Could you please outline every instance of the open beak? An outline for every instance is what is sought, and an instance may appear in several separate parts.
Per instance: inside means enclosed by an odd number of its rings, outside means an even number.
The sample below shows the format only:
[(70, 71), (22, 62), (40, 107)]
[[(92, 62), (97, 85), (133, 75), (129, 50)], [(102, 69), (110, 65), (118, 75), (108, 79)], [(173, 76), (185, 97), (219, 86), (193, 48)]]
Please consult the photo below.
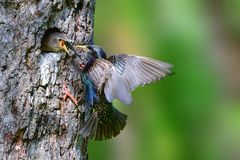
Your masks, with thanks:
[(70, 54), (65, 44), (62, 46), (62, 47), (65, 52), (69, 55), (70, 55)]
[(60, 46), (69, 56), (70, 54), (63, 40), (61, 40), (60, 42)]

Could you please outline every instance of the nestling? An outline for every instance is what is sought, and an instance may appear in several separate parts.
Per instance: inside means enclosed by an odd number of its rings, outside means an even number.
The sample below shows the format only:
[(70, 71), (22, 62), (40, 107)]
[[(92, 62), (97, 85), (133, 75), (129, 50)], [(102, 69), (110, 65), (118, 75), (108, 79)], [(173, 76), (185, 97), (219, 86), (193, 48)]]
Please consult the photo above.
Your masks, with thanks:
[[(66, 44), (67, 42), (69, 47), (70, 46), (71, 49), (72, 47), (73, 46), (69, 44), (69, 42), (74, 42), (74, 41), (68, 38), (64, 33), (60, 32), (60, 30), (56, 28), (51, 28), (46, 31), (42, 39), (41, 46), (41, 51), (45, 53), (48, 52), (65, 52), (70, 55), (68, 50), (66, 46)], [(72, 96), (70, 92), (67, 88), (66, 84), (64, 82), (63, 87), (64, 94), (65, 94), (63, 99), (65, 100), (67, 97), (71, 98), (71, 99), (77, 106), (78, 101)]]
[(65, 43), (68, 42), (73, 42), (73, 40), (69, 39), (65, 34), (60, 32), (55, 29), (48, 29), (43, 37), (41, 45), (41, 51), (46, 52), (56, 52), (63, 51), (69, 54), (69, 52), (67, 48)]

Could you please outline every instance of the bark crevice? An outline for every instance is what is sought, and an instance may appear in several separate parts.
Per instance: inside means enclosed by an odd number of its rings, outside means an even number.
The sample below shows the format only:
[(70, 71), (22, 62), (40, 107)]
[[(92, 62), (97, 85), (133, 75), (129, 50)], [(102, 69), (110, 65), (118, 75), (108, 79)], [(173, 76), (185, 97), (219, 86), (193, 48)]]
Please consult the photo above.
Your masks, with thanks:
[(63, 101), (62, 87), (65, 80), (69, 89), (77, 98), (81, 98), (82, 88), (80, 80), (80, 75), (74, 67), (71, 57), (63, 53), (41, 53), (40, 49), (42, 37), (47, 29), (56, 27), (67, 34), (69, 38), (73, 39), (78, 43), (93, 44), (93, 19), (95, 0), (76, 0), (72, 1), (66, 0), (62, 1), (54, 0), (50, 1), (42, 0), (25, 0), (11, 1), (5, 0), (0, 3), (0, 60), (0, 142), (0, 157), (6, 159), (87, 159), (87, 147), (88, 141), (79, 135), (79, 130), (85, 116), (81, 112), (81, 106), (75, 106), (73, 102), (69, 99)]

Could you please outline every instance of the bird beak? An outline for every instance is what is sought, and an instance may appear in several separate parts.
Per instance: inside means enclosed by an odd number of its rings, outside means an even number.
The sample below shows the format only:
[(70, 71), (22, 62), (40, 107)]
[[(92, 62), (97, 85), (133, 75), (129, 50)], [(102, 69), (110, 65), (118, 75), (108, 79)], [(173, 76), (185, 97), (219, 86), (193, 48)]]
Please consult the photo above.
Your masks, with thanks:
[(82, 45), (77, 45), (76, 48), (79, 49), (80, 49), (86, 52), (91, 51), (86, 47), (88, 46)]
[(70, 55), (70, 54), (65, 44), (63, 46), (64, 51), (69, 55)]
[(71, 43), (75, 42), (75, 41), (66, 37), (64, 37), (63, 40)]
[(66, 42), (74, 43), (73, 42), (75, 41), (67, 37), (67, 35), (63, 33), (59, 33), (58, 36), (59, 38)]

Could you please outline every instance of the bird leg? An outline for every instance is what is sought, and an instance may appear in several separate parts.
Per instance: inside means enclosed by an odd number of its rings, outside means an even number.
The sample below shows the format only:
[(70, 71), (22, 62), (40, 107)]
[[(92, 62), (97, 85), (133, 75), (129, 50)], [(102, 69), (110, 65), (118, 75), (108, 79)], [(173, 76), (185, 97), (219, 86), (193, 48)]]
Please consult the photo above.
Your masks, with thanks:
[(67, 88), (65, 80), (63, 84), (63, 89), (64, 95), (63, 100), (65, 100), (69, 97), (74, 103), (76, 106), (78, 103), (78, 102), (75, 97), (71, 94), (69, 89)]

